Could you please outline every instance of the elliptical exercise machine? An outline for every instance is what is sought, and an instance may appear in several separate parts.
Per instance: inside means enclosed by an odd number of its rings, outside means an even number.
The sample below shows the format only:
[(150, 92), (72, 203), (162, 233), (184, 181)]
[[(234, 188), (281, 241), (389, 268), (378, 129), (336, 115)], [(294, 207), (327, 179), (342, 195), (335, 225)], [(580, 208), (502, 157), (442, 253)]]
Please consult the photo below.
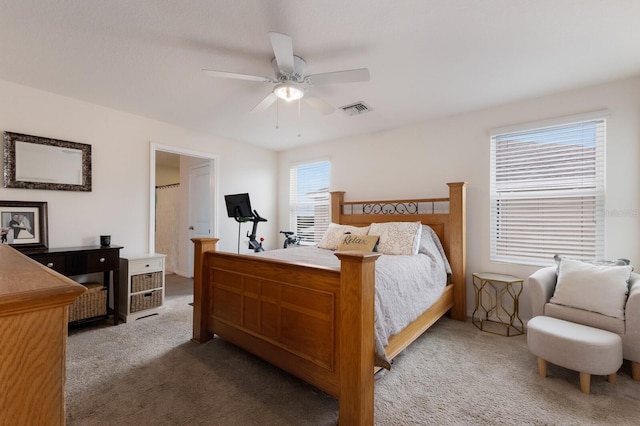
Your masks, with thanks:
[(247, 232), (247, 236), (249, 239), (248, 246), (255, 252), (261, 252), (265, 250), (262, 246), (263, 239), (261, 238), (259, 242), (256, 239), (258, 223), (261, 222), (267, 222), (267, 219), (260, 216), (256, 210), (252, 210), (248, 193), (225, 195), (225, 199), (228, 216), (234, 218), (238, 223), (238, 253), (240, 253), (240, 232), (241, 224), (247, 222), (253, 222), (251, 233)]

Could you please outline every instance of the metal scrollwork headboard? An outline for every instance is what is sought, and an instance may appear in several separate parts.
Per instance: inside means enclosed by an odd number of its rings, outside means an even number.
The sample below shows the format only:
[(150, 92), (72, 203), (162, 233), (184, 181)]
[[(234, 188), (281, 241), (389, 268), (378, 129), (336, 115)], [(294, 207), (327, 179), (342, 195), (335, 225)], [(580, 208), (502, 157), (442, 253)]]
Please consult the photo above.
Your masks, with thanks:
[(419, 203), (415, 202), (410, 202), (406, 203), (378, 203), (364, 204), (362, 207), (364, 214), (418, 214), (419, 208)]

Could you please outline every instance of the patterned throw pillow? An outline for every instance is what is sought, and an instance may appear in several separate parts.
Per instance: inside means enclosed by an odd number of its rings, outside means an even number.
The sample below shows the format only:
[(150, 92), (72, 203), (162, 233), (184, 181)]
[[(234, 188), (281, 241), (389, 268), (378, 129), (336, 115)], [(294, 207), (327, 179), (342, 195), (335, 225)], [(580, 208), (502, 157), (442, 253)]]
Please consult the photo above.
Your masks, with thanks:
[[(623, 266), (630, 265), (630, 259), (619, 258), (619, 259), (610, 260), (604, 259), (586, 260), (582, 261), (584, 262), (599, 266)], [(555, 261), (559, 268), (562, 259), (567, 260), (567, 259), (574, 260), (581, 260), (579, 259), (571, 258), (563, 256), (557, 254), (553, 257)]]
[(344, 237), (348, 233), (356, 235), (365, 235), (369, 232), (369, 227), (359, 227), (347, 225), (342, 225), (331, 223), (317, 247), (320, 248), (333, 250), (337, 250)]
[(379, 237), (374, 235), (360, 235), (348, 234), (344, 235), (341, 243), (338, 248), (339, 251), (352, 251), (373, 252), (377, 252), (377, 246), (379, 241)]
[(369, 228), (369, 235), (380, 235), (380, 241), (378, 247), (378, 251), (384, 254), (401, 255), (414, 255), (418, 254), (420, 240), (422, 227), (420, 222), (388, 222), (386, 223), (372, 223)]

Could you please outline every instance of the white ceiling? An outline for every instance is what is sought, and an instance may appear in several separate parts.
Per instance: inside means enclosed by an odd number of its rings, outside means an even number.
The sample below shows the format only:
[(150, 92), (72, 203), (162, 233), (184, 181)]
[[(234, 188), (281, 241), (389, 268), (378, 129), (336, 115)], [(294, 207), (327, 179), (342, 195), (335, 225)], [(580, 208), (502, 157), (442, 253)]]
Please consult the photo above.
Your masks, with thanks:
[[(133, 0), (0, 0), (0, 78), (21, 84), (231, 139), (280, 150), (304, 144), (386, 129), (640, 74), (640, 0), (336, 0), (312, 1), (278, 0)], [(336, 107), (362, 101), (374, 111), (352, 118), (339, 110), (325, 117), (302, 102), (299, 120), (297, 104), (281, 104), (258, 114), (249, 112), (271, 89), (273, 84), (213, 78), (200, 71), (205, 68), (272, 77), (269, 30), (291, 35), (295, 54), (306, 59), (308, 74), (369, 67), (371, 81), (315, 87), (312, 92)]]

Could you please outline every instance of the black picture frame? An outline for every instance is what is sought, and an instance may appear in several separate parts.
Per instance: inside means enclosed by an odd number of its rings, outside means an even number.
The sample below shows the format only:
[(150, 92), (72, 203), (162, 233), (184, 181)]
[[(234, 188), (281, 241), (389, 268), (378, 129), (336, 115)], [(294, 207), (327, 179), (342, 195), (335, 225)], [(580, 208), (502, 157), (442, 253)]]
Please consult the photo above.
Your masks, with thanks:
[(3, 143), (4, 187), (9, 188), (77, 191), (91, 192), (92, 188), (92, 176), (91, 145), (55, 139), (10, 132), (3, 132)]
[(0, 244), (5, 244), (10, 245), (18, 249), (44, 249), (48, 248), (48, 202), (9, 201), (0, 201)]

